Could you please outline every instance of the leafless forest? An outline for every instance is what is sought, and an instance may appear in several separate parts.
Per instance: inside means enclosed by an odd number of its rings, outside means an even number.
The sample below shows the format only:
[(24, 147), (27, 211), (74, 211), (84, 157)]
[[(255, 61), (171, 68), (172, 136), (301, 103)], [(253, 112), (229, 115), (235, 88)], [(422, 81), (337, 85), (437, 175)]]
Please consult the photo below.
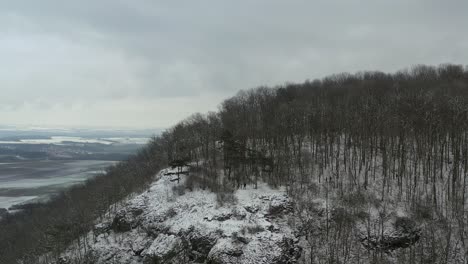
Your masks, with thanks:
[[(241, 91), (235, 96), (222, 102), (218, 112), (192, 115), (155, 138), (135, 156), (109, 169), (107, 173), (90, 180), (83, 186), (74, 187), (47, 204), (29, 208), (20, 213), (5, 216), (0, 223), (0, 263), (13, 263), (20, 258), (25, 263), (36, 263), (37, 258), (47, 252), (52, 252), (58, 256), (70, 243), (91, 230), (95, 220), (113, 212), (106, 210), (129, 195), (143, 191), (152, 180), (155, 173), (169, 164), (195, 163), (203, 172), (198, 184), (220, 194), (263, 181), (273, 186), (287, 186), (288, 192), (293, 199), (298, 228), (307, 242), (307, 263), (385, 263), (392, 260), (402, 263), (466, 263), (468, 259), (468, 214), (466, 203), (468, 168), (468, 69), (458, 65), (442, 65), (437, 67), (418, 66), (392, 74), (373, 72), (334, 75), (318, 80)], [(385, 232), (387, 220), (400, 209), (408, 213), (397, 220), (398, 229), (408, 233), (403, 240), (391, 240)], [(325, 212), (316, 203), (317, 199), (325, 200)]]

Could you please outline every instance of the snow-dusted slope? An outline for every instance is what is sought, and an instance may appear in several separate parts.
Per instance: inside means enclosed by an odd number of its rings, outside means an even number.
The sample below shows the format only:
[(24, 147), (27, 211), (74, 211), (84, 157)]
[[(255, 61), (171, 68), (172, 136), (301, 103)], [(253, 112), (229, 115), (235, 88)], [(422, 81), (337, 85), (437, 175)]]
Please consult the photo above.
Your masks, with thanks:
[(288, 224), (288, 220), (292, 219), (290, 202), (283, 189), (272, 189), (264, 184), (259, 184), (258, 189), (248, 188), (235, 191), (229, 202), (220, 204), (215, 193), (210, 191), (197, 189), (191, 191), (183, 188), (186, 175), (181, 177), (180, 183), (170, 180), (177, 176), (165, 175), (169, 170), (163, 170), (148, 191), (128, 201), (115, 217), (97, 224), (85, 257), (79, 255), (77, 250), (69, 250), (65, 255), (64, 262), (70, 262), (74, 259), (84, 262), (84, 258), (92, 259), (93, 263), (288, 263), (294, 263), (301, 253), (295, 233)]

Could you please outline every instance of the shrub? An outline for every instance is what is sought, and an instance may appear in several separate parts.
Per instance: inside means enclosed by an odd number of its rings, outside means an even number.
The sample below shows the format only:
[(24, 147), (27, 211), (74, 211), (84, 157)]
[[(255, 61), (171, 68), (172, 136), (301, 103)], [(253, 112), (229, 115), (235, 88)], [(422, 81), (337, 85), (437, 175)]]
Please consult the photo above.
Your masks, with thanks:
[(339, 208), (334, 208), (331, 213), (331, 220), (332, 220), (338, 224), (346, 224), (351, 225), (354, 223), (355, 219), (354, 215), (353, 215), (344, 208), (338, 207)]
[(416, 225), (415, 221), (407, 217), (397, 217), (394, 225), (395, 229), (405, 231), (410, 231), (414, 229)]
[(226, 204), (232, 204), (232, 205), (237, 203), (237, 199), (234, 194), (235, 193), (229, 192), (219, 192), (216, 194), (216, 198), (218, 206), (223, 206)]
[(359, 211), (354, 214), (354, 215), (357, 219), (361, 220), (365, 220), (369, 218), (369, 214), (367, 212), (363, 211)]
[(176, 195), (181, 196), (185, 194), (185, 186), (180, 184), (176, 184), (178, 185), (174, 185), (172, 188), (173, 193), (178, 194)]
[(342, 199), (343, 203), (346, 207), (349, 207), (358, 208), (366, 204), (368, 199), (367, 198), (362, 192), (359, 191), (348, 194), (344, 195), (343, 195)]
[(185, 188), (190, 189), (188, 190), (193, 191), (195, 187), (195, 177), (192, 172), (192, 174), (189, 175), (186, 179), (185, 184)]
[(431, 220), (433, 217), (433, 210), (430, 206), (418, 203), (416, 203), (413, 209), (414, 215), (417, 218), (415, 219), (427, 220)]

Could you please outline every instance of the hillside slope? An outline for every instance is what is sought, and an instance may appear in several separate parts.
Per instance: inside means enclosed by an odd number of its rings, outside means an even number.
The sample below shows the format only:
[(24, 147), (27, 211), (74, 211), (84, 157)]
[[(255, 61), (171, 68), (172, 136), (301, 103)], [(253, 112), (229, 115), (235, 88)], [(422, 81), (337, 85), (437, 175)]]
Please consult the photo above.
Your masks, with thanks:
[[(15, 260), (36, 264), (36, 257), (50, 252), (47, 259), (50, 263), (72, 243), (82, 251), (70, 249), (67, 254), (84, 261), (86, 255), (91, 263), (136, 262), (158, 263), (166, 259), (176, 263), (191, 261), (218, 263), (257, 262), (265, 256), (267, 262), (284, 263), (283, 257), (292, 261), (296, 259), (301, 246), (301, 263), (468, 263), (468, 86), (468, 69), (460, 65), (441, 65), (437, 67), (419, 66), (394, 73), (370, 72), (334, 75), (318, 80), (269, 88), (264, 87), (243, 91), (221, 103), (219, 111), (190, 116), (156, 137), (134, 158), (118, 164), (105, 174), (81, 188), (68, 191), (53, 203), (26, 213), (22, 221), (9, 221), (0, 233), (8, 235), (0, 238), (0, 262), (11, 263)], [(180, 168), (180, 164), (193, 164), (188, 179), (174, 180), (174, 171), (160, 174), (157, 182), (153, 184), (153, 176), (168, 164)], [(193, 237), (202, 237), (206, 247), (199, 249)], [(145, 191), (151, 183), (150, 191), (132, 199), (131, 195)], [(244, 207), (250, 204), (258, 206), (258, 210)], [(266, 186), (284, 186), (277, 191)], [(121, 209), (123, 199), (131, 199)], [(104, 218), (97, 227), (95, 221)], [(163, 249), (159, 245), (173, 245)]]
[(131, 199), (117, 212), (116, 216), (98, 223), (93, 232), (89, 234), (89, 247), (84, 255), (75, 245), (66, 252), (59, 263), (204, 263), (294, 263), (301, 256), (301, 249), (298, 245), (297, 231), (288, 222), (292, 217), (292, 205), (283, 188), (273, 189), (264, 184), (259, 184), (257, 190), (249, 187), (235, 191), (234, 193), (216, 194), (207, 190), (198, 189), (191, 191), (187, 189), (187, 175), (181, 175), (179, 184), (169, 168), (159, 172), (158, 178), (146, 192)]

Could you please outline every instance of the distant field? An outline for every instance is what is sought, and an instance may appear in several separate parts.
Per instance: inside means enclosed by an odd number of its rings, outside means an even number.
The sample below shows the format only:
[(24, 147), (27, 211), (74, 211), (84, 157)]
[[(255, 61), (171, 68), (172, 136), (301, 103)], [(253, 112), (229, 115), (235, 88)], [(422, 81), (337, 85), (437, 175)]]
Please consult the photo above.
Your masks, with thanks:
[(10, 208), (15, 205), (43, 201), (72, 185), (81, 183), (87, 179), (105, 171), (107, 167), (120, 161), (137, 152), (150, 138), (153, 132), (149, 130), (136, 131), (116, 130), (70, 129), (15, 128), (0, 126), (0, 208)]
[(15, 204), (36, 199), (44, 199), (68, 186), (82, 182), (88, 178), (104, 171), (105, 168), (115, 163), (115, 161), (77, 160), (44, 160), (30, 161), (20, 161), (8, 163), (0, 163), (0, 208), (8, 208)]

